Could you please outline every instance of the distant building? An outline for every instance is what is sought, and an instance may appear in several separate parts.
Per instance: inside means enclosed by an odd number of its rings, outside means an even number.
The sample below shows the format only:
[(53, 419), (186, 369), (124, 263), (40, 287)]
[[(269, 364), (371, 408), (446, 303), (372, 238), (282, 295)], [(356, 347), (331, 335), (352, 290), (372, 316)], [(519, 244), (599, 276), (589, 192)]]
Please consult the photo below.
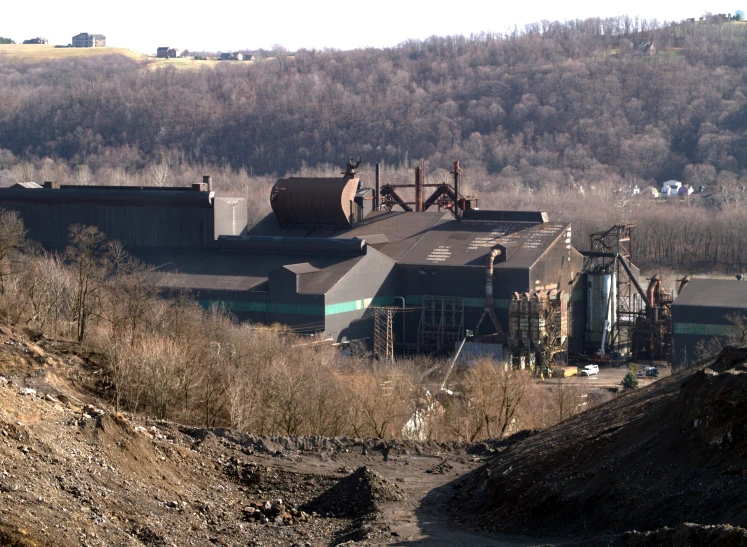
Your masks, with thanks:
[(683, 186), (681, 182), (674, 180), (671, 180), (664, 182), (661, 188), (660, 192), (662, 196), (678, 195), (679, 189)]
[(685, 197), (691, 195), (694, 191), (694, 189), (689, 185), (682, 185), (677, 191), (677, 195), (681, 197)]
[(177, 58), (182, 56), (181, 51), (174, 48), (164, 47), (157, 48), (157, 53), (156, 58)]
[(641, 192), (641, 195), (648, 197), (657, 198), (660, 196), (659, 192), (656, 188), (652, 187), (646, 187), (648, 188), (644, 188)]
[(244, 59), (244, 57), (242, 53), (232, 53), (229, 52), (225, 53), (221, 53), (220, 58), (220, 60), (236, 60), (240, 61)]
[(22, 41), (24, 45), (39, 45), (48, 44), (48, 40), (46, 38), (42, 37), (38, 37), (30, 39)]
[(708, 353), (706, 347), (728, 342), (741, 335), (740, 326), (747, 317), (747, 282), (741, 275), (734, 279), (695, 278), (688, 282), (683, 282), (680, 288), (678, 297), (671, 307), (672, 319), (674, 354), (674, 362), (681, 365), (689, 365), (697, 361)]
[(80, 33), (72, 38), (72, 47), (106, 47), (106, 37), (100, 34), (96, 34)]

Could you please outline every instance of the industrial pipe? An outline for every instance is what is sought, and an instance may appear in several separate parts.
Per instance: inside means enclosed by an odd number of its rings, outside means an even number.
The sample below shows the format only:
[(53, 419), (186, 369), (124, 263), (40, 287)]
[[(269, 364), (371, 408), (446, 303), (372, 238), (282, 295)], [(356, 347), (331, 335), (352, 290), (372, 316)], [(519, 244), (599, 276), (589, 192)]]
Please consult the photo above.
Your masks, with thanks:
[(486, 257), (485, 279), (486, 283), (485, 292), (485, 305), (483, 314), (477, 324), (475, 331), (475, 335), (479, 334), (479, 330), (482, 323), (486, 316), (490, 317), (495, 329), (496, 333), (502, 332), (502, 328), (495, 312), (493, 294), (493, 282), (494, 260), (501, 254), (501, 250), (497, 248), (492, 248), (490, 253)]
[[(617, 260), (619, 260), (626, 272), (629, 278), (632, 282), (646, 304), (647, 308), (649, 308), (648, 297), (646, 292), (645, 292), (630, 268), (630, 267), (625, 258), (623, 258), (619, 253), (613, 256), (615, 256)], [(583, 253), (587, 256), (591, 256), (587, 253)]]
[(375, 186), (374, 205), (373, 209), (377, 212), (380, 208), (380, 193), (381, 187), (380, 183), (381, 179), (380, 172), (380, 164), (376, 162), (375, 169)]
[(652, 277), (650, 281), (649, 285), (647, 289), (647, 297), (650, 307), (654, 308), (656, 304), (656, 295), (657, 289), (660, 293), (661, 279), (658, 274)]
[(416, 167), (415, 174), (415, 212), (423, 212), (423, 194), (424, 174), (424, 170), (423, 165)]
[(454, 180), (454, 196), (453, 201), (454, 205), (453, 212), (458, 221), (461, 217), (459, 205), (459, 194), (461, 178), (461, 171), (460, 164), (459, 160), (453, 162), (454, 172), (453, 170)]
[(684, 289), (689, 283), (691, 281), (691, 277), (687, 275), (680, 280), (680, 283), (678, 291), (678, 295), (680, 295)]

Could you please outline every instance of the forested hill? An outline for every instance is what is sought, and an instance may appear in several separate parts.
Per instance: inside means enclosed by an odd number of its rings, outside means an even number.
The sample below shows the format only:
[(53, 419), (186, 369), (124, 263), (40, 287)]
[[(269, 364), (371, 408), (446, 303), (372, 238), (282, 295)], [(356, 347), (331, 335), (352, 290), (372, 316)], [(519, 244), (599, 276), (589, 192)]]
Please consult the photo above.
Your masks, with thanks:
[(623, 17), (561, 23), (539, 23), (509, 35), (431, 38), (381, 50), (277, 52), (254, 63), (225, 62), (203, 70), (153, 69), (136, 60), (117, 56), (28, 62), (0, 55), (0, 147), (24, 157), (52, 158), (99, 167), (109, 163), (125, 169), (139, 169), (169, 153), (195, 163), (226, 163), (258, 173), (283, 173), (305, 165), (339, 162), (349, 154), (399, 165), (410, 159), (426, 159), (432, 167), (444, 167), (459, 157), (468, 168), (486, 170), (492, 180), (519, 180), (531, 187), (625, 177), (629, 182), (685, 178), (694, 183), (710, 182), (723, 172), (737, 178), (747, 164), (745, 77), (747, 73), (747, 23), (712, 20), (663, 25)]

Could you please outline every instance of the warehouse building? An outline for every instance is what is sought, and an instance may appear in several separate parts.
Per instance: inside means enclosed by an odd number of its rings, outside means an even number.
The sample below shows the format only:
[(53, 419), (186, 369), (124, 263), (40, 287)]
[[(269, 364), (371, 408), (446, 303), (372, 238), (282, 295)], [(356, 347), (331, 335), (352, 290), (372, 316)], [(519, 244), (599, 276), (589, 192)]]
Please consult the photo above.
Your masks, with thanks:
[[(711, 353), (714, 348), (728, 344), (738, 343), (747, 331), (747, 282), (740, 279), (716, 279), (696, 278), (684, 283), (677, 298), (671, 306), (674, 354), (674, 364), (682, 366), (688, 366)], [(747, 342), (743, 338), (740, 343)]]
[(364, 188), (351, 168), (340, 178), (280, 178), (269, 196), (273, 212), (247, 232), (246, 227), (246, 199), (214, 197), (208, 180), (191, 188), (74, 187), (46, 183), (44, 188), (0, 189), (0, 207), (19, 210), (32, 238), (53, 249), (63, 249), (69, 225), (76, 223), (95, 225), (111, 239), (120, 240), (133, 255), (154, 266), (150, 281), (163, 290), (189, 290), (204, 306), (217, 305), (233, 312), (238, 318), (266, 324), (283, 323), (302, 333), (317, 333), (336, 341), (364, 340), (371, 347), (373, 340), (375, 308), (391, 309), (390, 330), (397, 351), (448, 352), (471, 331), (477, 341), (505, 345), (517, 336), (509, 336), (509, 302), (552, 293), (567, 310), (583, 309), (583, 286), (578, 296), (572, 293), (583, 267), (583, 258), (571, 245), (571, 225), (551, 222), (542, 212), (459, 210), (403, 211), (379, 210), (375, 189)]

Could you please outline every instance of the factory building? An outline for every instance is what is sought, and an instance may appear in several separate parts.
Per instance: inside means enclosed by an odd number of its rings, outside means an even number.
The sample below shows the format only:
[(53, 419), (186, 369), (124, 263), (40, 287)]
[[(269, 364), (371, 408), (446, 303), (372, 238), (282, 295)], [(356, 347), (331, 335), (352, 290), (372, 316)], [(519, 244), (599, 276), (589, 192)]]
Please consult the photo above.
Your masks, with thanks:
[[(690, 278), (683, 280), (679, 295), (671, 307), (674, 354), (674, 364), (688, 366), (702, 358), (703, 350), (711, 343), (723, 344), (739, 342), (740, 338), (747, 332), (747, 282), (740, 279), (720, 279)], [(743, 345), (747, 340), (741, 339)]]
[[(377, 309), (387, 318), (388, 343), (399, 352), (450, 353), (468, 334), (475, 344), (491, 345), (493, 355), (537, 353), (540, 340), (521, 325), (545, 326), (545, 317), (522, 316), (520, 302), (555, 302), (548, 307), (560, 309), (558, 339), (583, 342), (584, 317), (572, 326), (573, 314), (584, 314), (585, 289), (578, 281), (583, 268), (583, 257), (571, 245), (571, 224), (551, 222), (545, 213), (466, 209), (471, 202), (460, 198), (456, 181), (454, 189), (438, 189), (430, 210), (391, 210), (381, 206), (378, 177), (375, 189), (363, 187), (352, 164), (341, 178), (280, 178), (270, 193), (272, 212), (250, 230), (246, 229), (246, 199), (214, 197), (207, 180), (190, 188), (75, 187), (46, 184), (44, 188), (0, 189), (0, 207), (18, 210), (29, 230), (29, 236), (56, 250), (64, 247), (69, 225), (76, 223), (95, 225), (111, 239), (120, 240), (133, 255), (154, 266), (150, 281), (163, 290), (189, 290), (204, 306), (219, 305), (242, 319), (266, 324), (283, 323), (302, 333), (316, 333), (338, 342), (361, 340), (373, 347)], [(545, 303), (525, 309), (549, 309)]]

